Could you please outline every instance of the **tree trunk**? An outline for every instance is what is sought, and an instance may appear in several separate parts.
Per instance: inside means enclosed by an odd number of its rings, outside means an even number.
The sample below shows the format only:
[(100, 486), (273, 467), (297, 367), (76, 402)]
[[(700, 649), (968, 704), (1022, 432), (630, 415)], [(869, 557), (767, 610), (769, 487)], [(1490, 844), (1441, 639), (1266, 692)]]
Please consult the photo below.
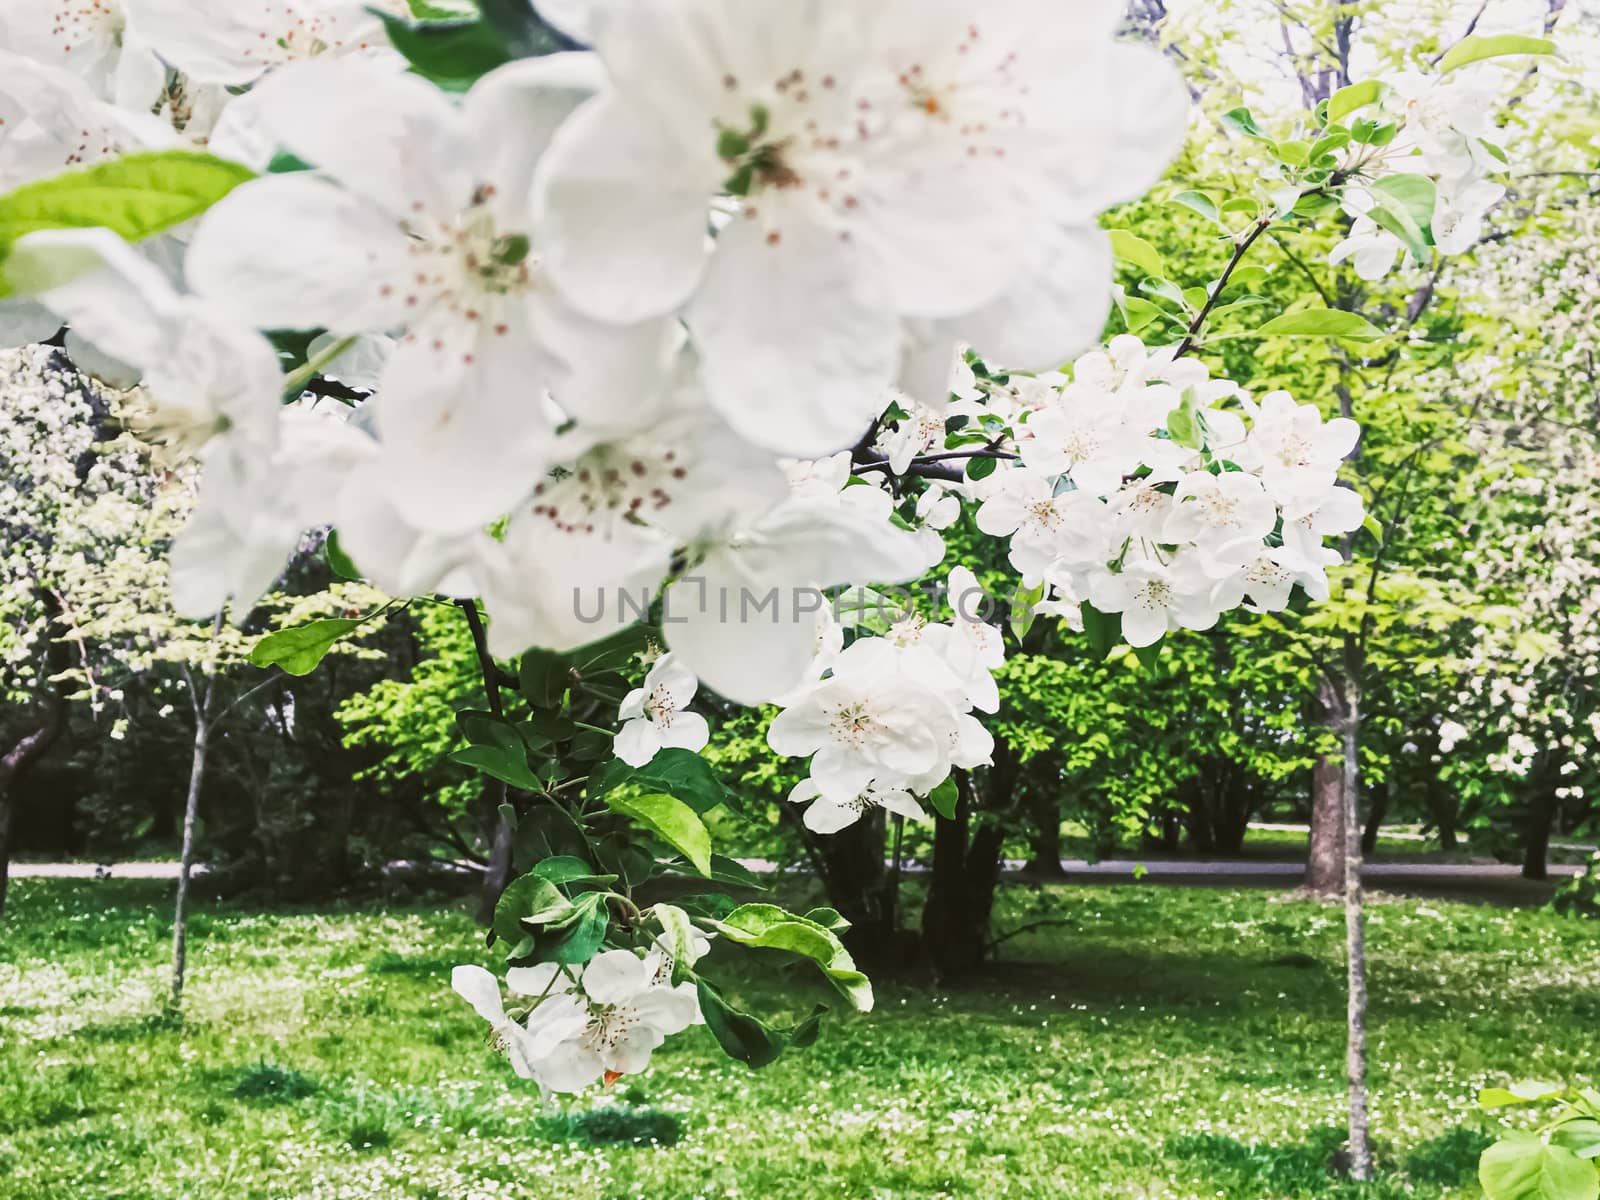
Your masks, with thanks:
[[(43, 757), (59, 738), (66, 725), (67, 708), (62, 685), (48, 682), (40, 704), (39, 718), (33, 729), (18, 740), (0, 759), (0, 919), (4, 916), (8, 890), (14, 808), (13, 788), (23, 775)], [(67, 668), (65, 645), (55, 638), (59, 604), (48, 594), (43, 601), (51, 619), (46, 628), (47, 643), (40, 677), (47, 681)]]
[(1061, 815), (1059, 797), (1047, 787), (1033, 787), (1030, 806), (1033, 828), (1033, 856), (1023, 868), (1023, 873), (1034, 878), (1050, 879), (1064, 877), (1065, 873), (1062, 863)]
[(1548, 852), (1552, 827), (1558, 806), (1553, 784), (1546, 778), (1537, 783), (1526, 825), (1522, 871), (1523, 878), (1542, 881), (1548, 879)]
[(481, 888), (477, 918), (480, 925), (492, 926), (495, 909), (510, 880), (513, 854), (513, 828), (502, 810), (507, 802), (507, 785), (495, 779), (490, 790), (490, 800), (495, 803), (496, 822)]
[(1347, 941), (1347, 1087), (1349, 1122), (1350, 1176), (1359, 1182), (1373, 1178), (1373, 1158), (1370, 1139), (1367, 1081), (1366, 1025), (1368, 1002), (1365, 949), (1364, 900), (1361, 877), (1362, 857), (1362, 827), (1360, 817), (1358, 748), (1360, 715), (1359, 683), (1353, 674), (1345, 683), (1341, 783), (1345, 845), (1344, 888)]
[[(954, 818), (936, 817), (933, 870), (922, 918), (923, 944), (940, 980), (971, 973), (983, 963), (990, 947), (990, 925), (1003, 833), (999, 822), (980, 822), (974, 830), (971, 821), (981, 808), (969, 773), (957, 770), (958, 802)], [(1014, 777), (1014, 763), (1004, 772), (999, 765), (1011, 757), (997, 752), (995, 772), (1000, 774), (995, 794), (1009, 794), (1008, 777)]]
[(1387, 813), (1390, 795), (1390, 783), (1386, 780), (1375, 784), (1370, 788), (1372, 799), (1361, 842), (1362, 856), (1370, 856), (1375, 853), (1382, 823)]
[[(1327, 753), (1317, 756), (1312, 775), (1312, 806), (1308, 863), (1303, 885), (1305, 889), (1321, 897), (1332, 898), (1342, 894), (1345, 884), (1345, 801), (1343, 790), (1341, 764)], [(1319, 690), (1316, 721), (1339, 733), (1339, 700), (1333, 684), (1325, 681)]]
[(188, 899), (193, 865), (198, 806), (203, 784), (210, 730), (209, 711), (214, 684), (208, 681), (206, 696), (196, 723), (191, 768), (184, 812), (180, 866), (176, 894), (172, 949), (172, 965), (169, 1007), (175, 1011), (181, 1008), (186, 972)]
[(810, 856), (825, 887), (829, 903), (853, 924), (842, 939), (851, 953), (863, 966), (891, 969), (904, 966), (914, 948), (900, 930), (897, 897), (897, 880), (885, 866), (886, 824), (881, 809), (837, 833), (825, 836), (812, 835), (800, 825)]

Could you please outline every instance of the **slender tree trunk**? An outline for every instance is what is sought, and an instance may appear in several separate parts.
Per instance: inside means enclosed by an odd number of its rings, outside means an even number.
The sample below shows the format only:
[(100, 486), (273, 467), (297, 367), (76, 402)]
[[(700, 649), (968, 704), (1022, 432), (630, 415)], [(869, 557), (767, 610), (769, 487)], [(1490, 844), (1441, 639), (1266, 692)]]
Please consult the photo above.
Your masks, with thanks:
[(1558, 808), (1553, 784), (1546, 778), (1538, 781), (1528, 817), (1525, 834), (1522, 877), (1532, 880), (1548, 880), (1548, 854), (1552, 825)]
[(1390, 795), (1390, 783), (1386, 780), (1372, 786), (1370, 790), (1372, 799), (1361, 842), (1363, 856), (1370, 856), (1375, 853), (1382, 823), (1387, 814)]
[(173, 929), (171, 981), (169, 1007), (175, 1011), (181, 1009), (186, 973), (188, 900), (194, 860), (195, 840), (199, 800), (203, 787), (210, 730), (209, 711), (212, 686), (208, 681), (206, 699), (201, 706), (201, 714), (197, 720), (182, 830), (182, 844)]
[[(1327, 753), (1317, 756), (1312, 773), (1312, 802), (1308, 862), (1302, 887), (1315, 895), (1330, 899), (1342, 894), (1345, 884), (1345, 802), (1341, 764), (1337, 758)], [(1335, 735), (1342, 737), (1342, 698), (1338, 681), (1324, 680), (1319, 687), (1313, 720)]]
[(1370, 1139), (1368, 1098), (1366, 1025), (1368, 1004), (1362, 876), (1362, 827), (1360, 817), (1358, 745), (1360, 722), (1360, 686), (1353, 673), (1345, 682), (1341, 783), (1345, 845), (1344, 888), (1347, 941), (1347, 1085), (1349, 1120), (1350, 1176), (1359, 1182), (1373, 1178), (1373, 1158)]

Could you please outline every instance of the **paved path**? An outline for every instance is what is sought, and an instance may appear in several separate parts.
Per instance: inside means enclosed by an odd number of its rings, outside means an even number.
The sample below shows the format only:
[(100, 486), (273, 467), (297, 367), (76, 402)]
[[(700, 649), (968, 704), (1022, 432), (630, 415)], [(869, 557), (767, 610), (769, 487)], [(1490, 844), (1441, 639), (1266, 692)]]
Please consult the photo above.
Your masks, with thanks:
[[(1304, 873), (1303, 863), (1250, 860), (1161, 860), (1107, 859), (1092, 863), (1082, 860), (1064, 860), (1062, 866), (1070, 877), (1121, 878), (1146, 878), (1177, 881), (1188, 879), (1240, 878), (1293, 882)], [(1519, 868), (1512, 864), (1484, 863), (1366, 863), (1363, 878), (1388, 881), (1424, 881), (1444, 883), (1521, 878)], [(13, 878), (75, 878), (176, 879), (180, 865), (172, 860), (106, 864), (80, 863), (12, 863), (10, 873)], [(767, 860), (747, 859), (739, 861), (755, 872), (768, 873), (777, 869), (777, 864)], [(1552, 864), (1549, 869), (1552, 878), (1578, 875), (1582, 867)], [(205, 872), (205, 865), (196, 865), (196, 874)]]

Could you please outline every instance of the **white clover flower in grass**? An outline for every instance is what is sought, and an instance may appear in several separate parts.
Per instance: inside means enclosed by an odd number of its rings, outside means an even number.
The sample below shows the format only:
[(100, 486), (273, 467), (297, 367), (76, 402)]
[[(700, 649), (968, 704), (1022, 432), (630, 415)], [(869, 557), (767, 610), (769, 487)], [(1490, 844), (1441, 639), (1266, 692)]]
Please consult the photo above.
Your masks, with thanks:
[(673, 747), (698, 752), (709, 742), (709, 731), (705, 718), (697, 713), (685, 711), (696, 690), (697, 682), (693, 673), (672, 654), (667, 652), (650, 667), (642, 687), (631, 690), (622, 702), (618, 714), (623, 723), (615, 739), (615, 754), (634, 768), (645, 766), (662, 748)]
[[(1175, 88), (1173, 73), (1155, 56), (1111, 46), (1118, 8), (1102, 0), (1066, 8), (1030, 0), (862, 5), (845, 0), (644, 0), (597, 24), (595, 44), (611, 83), (559, 132), (535, 184), (537, 223), (551, 276), (578, 308), (601, 320), (635, 320), (680, 308), (703, 356), (711, 402), (748, 437), (785, 451), (815, 454), (851, 444), (872, 419), (881, 390), (900, 374), (905, 318), (941, 323), (924, 339), (941, 372), (961, 332), (1044, 336), (1026, 355), (1059, 361), (1098, 331), (1109, 290), (1109, 256), (1093, 212), (1150, 181), (1181, 138), (1182, 101), (1148, 129), (1150, 109), (1117, 119), (1126, 99), (1152, 78)], [(713, 198), (731, 195), (736, 213), (707, 245), (706, 228)]]
[[(186, 269), (193, 284), (221, 313), (259, 328), (322, 326), (338, 334), (400, 332), (377, 383), (376, 428), (390, 471), (386, 497), (417, 527), (447, 533), (481, 527), (513, 508), (538, 482), (564, 414), (593, 436), (638, 425), (666, 381), (671, 331), (660, 321), (638, 328), (590, 323), (565, 306), (542, 281), (537, 248), (530, 242), (525, 193), (534, 162), (554, 129), (593, 88), (597, 66), (587, 54), (564, 54), (510, 64), (483, 77), (456, 106), (441, 90), (385, 61), (307, 62), (275, 73), (251, 97), (263, 129), (275, 144), (313, 165), (316, 171), (266, 177), (237, 189), (205, 215), (192, 244)], [(547, 388), (563, 408), (553, 411), (542, 400)]]
[(827, 793), (815, 779), (807, 778), (799, 782), (787, 796), (790, 803), (806, 806), (802, 819), (807, 829), (819, 834), (833, 834), (855, 823), (873, 809), (880, 808), (893, 815), (915, 820), (926, 820), (926, 813), (910, 792), (901, 787), (880, 787), (873, 781), (857, 792)]
[(577, 1093), (602, 1080), (609, 1084), (621, 1076), (645, 1071), (655, 1048), (696, 1021), (700, 1013), (692, 985), (671, 986), (658, 981), (658, 965), (626, 949), (603, 950), (579, 970), (577, 987), (558, 977), (559, 968), (552, 963), (526, 969), (528, 979), (518, 987), (523, 991), (547, 980), (548, 995), (530, 1013), (526, 1026), (535, 1054), (535, 1076), (549, 1091)]

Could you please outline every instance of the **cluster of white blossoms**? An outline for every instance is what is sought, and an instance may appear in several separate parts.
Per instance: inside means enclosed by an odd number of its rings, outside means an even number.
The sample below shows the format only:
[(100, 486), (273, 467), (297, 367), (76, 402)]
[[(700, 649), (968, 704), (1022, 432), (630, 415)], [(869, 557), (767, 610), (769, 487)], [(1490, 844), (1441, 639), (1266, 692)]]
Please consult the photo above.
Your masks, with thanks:
[(1368, 184), (1397, 174), (1426, 176), (1433, 184), (1432, 215), (1428, 225), (1433, 247), (1443, 255), (1466, 253), (1482, 238), (1485, 216), (1507, 194), (1504, 186), (1489, 177), (1506, 169), (1504, 156), (1493, 144), (1499, 132), (1494, 122), (1495, 103), (1503, 89), (1498, 66), (1482, 65), (1439, 78), (1406, 72), (1395, 77), (1385, 99), (1389, 117), (1401, 126), (1393, 141), (1384, 147), (1357, 146), (1360, 178), (1343, 189), (1342, 206), (1353, 219), (1349, 234), (1330, 253), (1330, 263), (1350, 261), (1359, 276), (1372, 281), (1389, 275), (1406, 251), (1406, 243), (1389, 227), (1382, 227), (1372, 214), (1385, 203)]
[[(296, 1), (96, 0), (58, 28), (23, 0), (0, 0), (0, 50), (42, 79), (116, 135), (73, 149), (44, 89), (0, 89), (0, 177), (9, 185), (136, 148), (196, 141), (259, 172), (191, 226), (133, 248), (103, 230), (48, 231), (20, 239), (6, 269), (34, 291), (20, 337), (42, 337), (61, 319), (100, 371), (142, 381), (168, 437), (198, 448), (206, 472), (197, 514), (173, 553), (174, 599), (187, 616), (249, 609), (309, 529), (332, 526), (362, 573), (392, 593), (482, 597), (496, 655), (584, 645), (660, 602), (668, 646), (688, 669), (734, 701), (767, 701), (792, 689), (810, 660), (812, 615), (796, 598), (811, 588), (911, 580), (929, 569), (934, 541), (895, 524), (890, 502), (788, 488), (782, 463), (855, 446), (895, 384), (935, 411), (946, 404), (958, 344), (1019, 370), (1049, 370), (1096, 339), (1110, 303), (1111, 255), (1096, 214), (1152, 184), (1185, 136), (1187, 96), (1157, 51), (1115, 41), (1120, 4), (985, 0), (957, 5), (916, 0), (636, 0), (562, 13), (593, 50), (515, 61), (454, 96), (408, 71), (373, 17), (357, 6)], [(359, 408), (299, 401), (264, 331), (316, 330), (312, 368), (371, 395)], [(134, 85), (153, 55), (167, 100)]]
[[(658, 946), (642, 957), (629, 949), (605, 950), (578, 967), (550, 963), (507, 969), (504, 982), (514, 999), (513, 1012), (508, 1013), (498, 979), (482, 966), (462, 965), (452, 971), (452, 986), (490, 1026), (490, 1043), (507, 1058), (518, 1076), (534, 1080), (544, 1092), (577, 1093), (601, 1081), (609, 1085), (621, 1076), (645, 1071), (653, 1052), (669, 1036), (703, 1022), (694, 985), (688, 982), (672, 985), (673, 959)], [(691, 948), (697, 959), (709, 947), (706, 938), (695, 938)]]
[(815, 833), (835, 833), (876, 808), (916, 820), (926, 817), (916, 797), (925, 797), (948, 778), (953, 767), (969, 769), (990, 763), (994, 741), (972, 711), (995, 713), (1000, 701), (993, 672), (1005, 662), (1001, 632), (987, 621), (993, 603), (969, 569), (959, 567), (950, 572), (944, 595), (953, 615), (947, 623), (932, 622), (909, 605), (883, 636), (860, 636), (846, 648), (843, 628), (825, 611), (818, 623), (817, 650), (807, 683), (781, 700), (784, 709), (769, 726), (768, 743), (781, 756), (810, 758), (809, 774), (791, 791), (790, 802), (807, 804), (803, 823)]
[(1211, 379), (1203, 362), (1174, 358), (1169, 347), (1152, 351), (1127, 334), (1074, 362), (1070, 377), (1036, 381), (1025, 393), (1008, 396), (1016, 456), (975, 486), (978, 527), (988, 534), (1010, 538), (1010, 560), (1027, 586), (1047, 589), (1039, 610), (1080, 622), (1082, 601), (1104, 614), (1120, 614), (1123, 638), (1135, 648), (1152, 645), (1173, 629), (1209, 629), (1223, 612), (1245, 604), (1256, 611), (1282, 611), (1297, 585), (1315, 600), (1328, 596), (1326, 568), (1341, 559), (1323, 538), (1360, 528), (1365, 515), (1360, 494), (1337, 483), (1337, 469), (1360, 435), (1355, 422), (1342, 418), (1325, 421), (1315, 405), (1300, 405), (1282, 390), (1255, 400), (1229, 380)]

